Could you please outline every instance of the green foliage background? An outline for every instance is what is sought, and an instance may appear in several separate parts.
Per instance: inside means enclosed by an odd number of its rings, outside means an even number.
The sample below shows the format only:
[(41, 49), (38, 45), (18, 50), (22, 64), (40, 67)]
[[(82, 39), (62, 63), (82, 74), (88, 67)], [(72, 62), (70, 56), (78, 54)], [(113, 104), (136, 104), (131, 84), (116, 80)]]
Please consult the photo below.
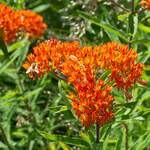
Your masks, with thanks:
[[(42, 15), (48, 25), (48, 28), (43, 36), (37, 40), (30, 40), (25, 38), (17, 41), (11, 45), (7, 45), (10, 57), (5, 57), (0, 50), (0, 137), (0, 149), (5, 150), (9, 149), (20, 150), (68, 150), (72, 149), (77, 150), (144, 150), (150, 150), (150, 84), (146, 87), (136, 84), (131, 91), (133, 98), (127, 103), (124, 97), (120, 91), (114, 90), (113, 94), (115, 97), (114, 103), (115, 119), (114, 121), (102, 127), (100, 131), (100, 144), (95, 144), (95, 128), (94, 126), (89, 129), (84, 129), (72, 111), (71, 108), (69, 99), (67, 99), (66, 94), (71, 87), (67, 85), (64, 81), (59, 80), (51, 74), (46, 75), (42, 78), (38, 80), (32, 80), (26, 75), (25, 71), (22, 67), (22, 64), (25, 60), (27, 55), (37, 43), (49, 38), (54, 37), (64, 41), (79, 40), (84, 45), (90, 45), (101, 44), (110, 41), (117, 41), (123, 43), (128, 44), (129, 36), (133, 35), (132, 47), (138, 51), (139, 57), (139, 61), (144, 63), (145, 65), (142, 77), (145, 80), (150, 81), (150, 11), (146, 11), (140, 14), (131, 16), (131, 21), (128, 20), (130, 13), (115, 6), (108, 0), (37, 0), (0, 0), (0, 2), (4, 2), (15, 9), (29, 9)], [(131, 10), (131, 0), (116, 0), (120, 5), (124, 5), (126, 9)], [(141, 9), (139, 4), (140, 0), (135, 0), (135, 10)]]

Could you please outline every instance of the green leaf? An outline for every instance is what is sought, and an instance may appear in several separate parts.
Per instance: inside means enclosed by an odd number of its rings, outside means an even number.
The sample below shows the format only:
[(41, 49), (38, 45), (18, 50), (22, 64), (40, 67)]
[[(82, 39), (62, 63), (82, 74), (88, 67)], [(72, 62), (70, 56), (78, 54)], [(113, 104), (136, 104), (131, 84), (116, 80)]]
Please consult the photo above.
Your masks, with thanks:
[(23, 48), (16, 49), (22, 52), (20, 54), (18, 60), (16, 64), (17, 68), (20, 69), (22, 64), (25, 59), (29, 49), (30, 42), (26, 42), (25, 46), (21, 47)]
[(28, 91), (26, 92), (22, 95), (17, 97), (17, 99), (25, 100), (26, 99), (31, 98), (31, 97), (36, 95), (38, 93), (43, 89), (43, 87), (40, 87), (36, 88), (36, 89), (32, 91)]
[(63, 112), (69, 110), (67, 106), (63, 105), (65, 106), (62, 106), (50, 107), (50, 109), (53, 113), (54, 111), (54, 114), (62, 113)]
[(60, 145), (63, 150), (70, 150), (69, 146), (67, 145), (63, 142), (59, 142)]
[(89, 146), (89, 144), (80, 138), (69, 137), (67, 136), (53, 134), (49, 134), (43, 131), (41, 131), (37, 130), (39, 134), (45, 138), (45, 139), (55, 142), (65, 142), (63, 143), (68, 144), (81, 147)]
[(88, 143), (90, 144), (91, 142), (89, 135), (85, 133), (81, 132), (79, 133), (80, 135), (80, 137)]
[(128, 30), (129, 36), (130, 38), (129, 39), (131, 43), (136, 34), (138, 26), (138, 15), (136, 14), (131, 13), (128, 18), (129, 21), (128, 26)]
[(34, 145), (35, 141), (31, 140), (29, 144), (29, 146), (28, 150), (33, 150)]
[(0, 47), (3, 52), (5, 55), (6, 56), (8, 57), (9, 56), (7, 47), (5, 43), (1, 34), (0, 32)]
[(12, 90), (8, 90), (5, 94), (4, 96), (0, 97), (0, 101), (4, 101), (6, 99), (10, 99), (14, 97), (18, 94), (18, 91)]
[(150, 27), (145, 25), (141, 23), (139, 23), (138, 26), (139, 29), (145, 32), (150, 33)]
[(103, 73), (100, 75), (100, 79), (104, 80), (108, 79), (108, 77), (111, 72), (110, 70), (106, 71), (104, 71), (102, 70)]
[(107, 136), (104, 141), (103, 144), (102, 150), (103, 149), (107, 149), (109, 142), (108, 144), (109, 140), (109, 136)]
[(136, 15), (138, 14), (134, 15), (133, 20), (134, 25), (133, 23), (134, 26), (133, 34), (133, 38), (134, 38), (137, 32), (138, 28), (138, 15)]
[(115, 148), (115, 150), (121, 150), (122, 149), (123, 139), (123, 133), (121, 129), (118, 134), (119, 134), (117, 142)]
[(133, 21), (134, 15), (132, 13), (130, 14), (128, 19), (129, 19), (128, 32), (132, 35), (134, 31), (134, 19)]
[(32, 9), (34, 12), (40, 13), (48, 9), (50, 6), (49, 4), (42, 4), (44, 5), (40, 5)]
[(90, 22), (91, 23), (92, 23), (100, 27), (109, 32), (114, 34), (118, 36), (125, 41), (128, 42), (127, 37), (126, 38), (125, 33), (120, 32), (118, 29), (116, 29), (112, 26), (111, 25), (104, 22), (99, 22), (101, 21), (97, 20), (98, 19), (94, 17), (89, 15), (89, 14), (86, 13), (82, 11), (77, 10), (79, 11), (77, 11), (80, 17)]
[(51, 142), (49, 142), (48, 146), (49, 150), (57, 150), (56, 145), (55, 143)]
[(36, 107), (36, 101), (39, 95), (46, 85), (46, 82), (49, 82), (49, 85), (51, 83), (51, 79), (49, 80), (47, 80), (47, 75), (43, 76), (40, 80), (39, 79), (36, 85), (36, 87), (41, 87), (41, 90), (37, 91), (33, 96), (34, 97), (30, 97), (32, 101), (32, 104), (33, 108)]
[(22, 41), (17, 41), (8, 46), (8, 51), (11, 52), (19, 48), (26, 46), (27, 41), (28, 43), (28, 38), (27, 37), (21, 40)]
[(149, 114), (150, 112), (150, 108), (149, 108), (142, 106), (138, 106), (137, 108), (138, 110), (143, 112), (143, 115)]
[(111, 32), (111, 33), (106, 30), (105, 31), (110, 39), (112, 41), (116, 41), (120, 42), (120, 41), (117, 35)]
[(140, 149), (138, 150), (142, 149), (147, 148), (150, 143), (150, 133), (148, 130), (144, 135), (140, 136), (137, 141), (132, 144), (129, 150), (133, 150)]
[(148, 101), (150, 97), (150, 91), (148, 90), (142, 95), (142, 99), (141, 97), (140, 102), (146, 101), (147, 100)]
[(126, 14), (121, 14), (120, 16), (120, 14), (116, 17), (118, 17), (118, 20), (125, 22), (125, 19), (127, 23), (128, 15), (129, 17), (130, 13), (124, 13)]
[(15, 51), (12, 55), (1, 64), (0, 65), (0, 74), (6, 70), (12, 63), (13, 65), (13, 63), (19, 55), (20, 55), (21, 51)]
[(149, 39), (144, 37), (145, 38), (136, 39), (131, 42), (134, 44), (143, 43), (141, 44), (147, 45), (147, 48), (150, 44), (150, 40)]
[(139, 101), (135, 101), (126, 103), (120, 104), (117, 105), (117, 104), (113, 107), (121, 107), (134, 108), (135, 106), (138, 102)]
[(7, 147), (4, 143), (0, 141), (0, 148), (3, 148), (3, 150), (7, 149)]
[(20, 130), (13, 132), (12, 131), (12, 135), (16, 137), (17, 138), (21, 138), (28, 137), (27, 133), (25, 133), (22, 131), (18, 131)]

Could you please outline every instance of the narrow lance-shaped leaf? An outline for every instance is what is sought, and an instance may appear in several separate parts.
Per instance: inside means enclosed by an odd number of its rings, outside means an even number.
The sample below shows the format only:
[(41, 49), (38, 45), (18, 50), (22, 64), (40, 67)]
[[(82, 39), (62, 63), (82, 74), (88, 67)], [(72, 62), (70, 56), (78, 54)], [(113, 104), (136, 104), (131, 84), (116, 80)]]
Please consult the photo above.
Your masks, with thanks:
[(99, 22), (101, 21), (97, 20), (98, 19), (92, 16), (88, 16), (90, 15), (86, 13), (78, 10), (77, 12), (81, 18), (82, 18), (89, 21), (90, 22), (100, 27), (109, 32), (115, 34), (125, 41), (127, 42), (127, 36), (126, 38), (125, 33), (120, 32), (118, 29), (116, 29), (109, 24), (103, 23), (105, 22)]
[(60, 141), (65, 143), (66, 144), (74, 145), (77, 146), (82, 147), (89, 146), (89, 144), (83, 140), (79, 138), (70, 137), (61, 135), (51, 134), (45, 133), (47, 132), (37, 130), (38, 133), (46, 139), (54, 142), (60, 142)]
[(3, 32), (4, 31), (0, 30), (0, 47), (3, 52), (5, 55), (6, 56), (8, 57), (9, 56), (7, 47), (4, 41), (3, 36)]

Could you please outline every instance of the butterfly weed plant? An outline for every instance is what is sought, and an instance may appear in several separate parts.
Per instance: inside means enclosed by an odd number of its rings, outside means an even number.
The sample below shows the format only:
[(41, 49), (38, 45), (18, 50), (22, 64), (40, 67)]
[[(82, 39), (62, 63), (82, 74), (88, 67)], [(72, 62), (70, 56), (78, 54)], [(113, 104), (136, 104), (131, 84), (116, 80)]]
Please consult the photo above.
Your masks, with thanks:
[[(12, 8), (5, 3), (0, 3), (0, 16), (1, 48), (5, 55), (5, 60), (1, 54), (1, 77), (5, 78), (6, 74), (11, 81), (4, 80), (1, 84), (6, 86), (1, 93), (1, 115), (2, 113), (0, 128), (2, 137), (0, 144), (2, 148), (9, 149), (65, 149), (105, 149), (139, 149), (146, 148), (147, 150), (150, 142), (149, 129), (149, 122), (145, 120), (149, 118), (149, 103), (147, 100), (149, 97), (149, 72), (144, 72), (149, 70), (149, 41), (146, 39), (150, 28), (144, 24), (149, 18), (150, 0), (133, 1), (135, 0), (124, 2), (111, 0), (109, 1), (98, 1), (78, 2), (72, 1), (68, 3), (64, 0), (65, 12), (61, 14), (63, 9), (51, 1), (49, 3), (37, 1), (37, 3), (29, 2), (28, 7), (32, 7), (37, 6), (36, 11), (41, 9), (45, 18), (48, 18), (47, 10), (59, 10), (58, 13), (63, 19), (65, 15), (71, 18), (70, 23), (81, 23), (87, 24), (87, 28), (83, 25), (81, 34), (76, 34), (70, 33), (67, 38), (63, 32), (54, 30), (55, 24), (46, 24), (42, 16), (30, 10)], [(119, 14), (117, 17), (115, 13), (110, 14), (109, 19), (105, 20), (105, 13), (108, 14), (108, 10), (113, 11), (113, 7)], [(65, 30), (71, 31), (73, 27), (69, 27), (62, 18), (62, 25)], [(143, 130), (137, 134), (142, 136), (137, 140), (136, 133), (140, 127)], [(4, 112), (10, 107), (13, 111)], [(116, 25), (110, 18), (117, 20)], [(89, 15), (89, 9), (95, 16)], [(45, 34), (42, 40), (37, 40)], [(25, 8), (25, 2), (21, 2)], [(77, 31), (80, 33), (80, 25)], [(97, 20), (99, 16), (102, 21)], [(98, 14), (100, 10), (103, 14)], [(141, 119), (144, 121), (142, 126)], [(49, 32), (54, 34), (50, 36)], [(133, 128), (136, 123), (137, 127)], [(7, 120), (7, 116), (11, 117)], [(140, 35), (143, 39), (139, 38)]]

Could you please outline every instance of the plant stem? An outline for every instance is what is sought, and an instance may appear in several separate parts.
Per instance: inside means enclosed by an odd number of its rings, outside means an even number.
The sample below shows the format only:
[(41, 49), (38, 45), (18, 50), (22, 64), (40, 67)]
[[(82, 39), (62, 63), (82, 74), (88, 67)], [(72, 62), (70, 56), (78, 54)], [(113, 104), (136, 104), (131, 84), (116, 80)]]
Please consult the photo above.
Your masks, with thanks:
[[(131, 43), (133, 36), (131, 32), (130, 34), (132, 35), (129, 35), (129, 39), (128, 48), (130, 49), (131, 48), (131, 44), (133, 43)], [(134, 0), (132, 0), (131, 3), (131, 14), (132, 16), (135, 12), (134, 11)], [(130, 19), (129, 22), (129, 28), (131, 28), (130, 25)], [(133, 26), (133, 31), (134, 29), (134, 24)], [(132, 19), (133, 21), (133, 16)]]
[(6, 135), (4, 130), (1, 124), (0, 125), (0, 129), (3, 137), (6, 145), (7, 145), (9, 150), (13, 150), (13, 148), (9, 142)]
[(127, 124), (123, 123), (123, 125), (125, 129), (125, 150), (128, 150), (128, 128)]
[(63, 75), (60, 75), (60, 74), (59, 70), (55, 69), (57, 70), (52, 70), (52, 72), (57, 78), (62, 80), (67, 81), (67, 77)]
[(108, 0), (112, 2), (111, 3), (119, 8), (120, 8), (125, 11), (128, 12), (129, 12), (129, 10), (122, 6), (118, 3), (113, 0)]
[(100, 127), (98, 123), (96, 125), (96, 143), (99, 143), (100, 133), (99, 134), (100, 128)]
[(134, 13), (134, 0), (132, 0), (131, 3), (131, 13)]
[(5, 43), (2, 35), (1, 34), (2, 34), (0, 30), (0, 49), (2, 49), (3, 52), (6, 57), (9, 57), (9, 55), (7, 47)]

